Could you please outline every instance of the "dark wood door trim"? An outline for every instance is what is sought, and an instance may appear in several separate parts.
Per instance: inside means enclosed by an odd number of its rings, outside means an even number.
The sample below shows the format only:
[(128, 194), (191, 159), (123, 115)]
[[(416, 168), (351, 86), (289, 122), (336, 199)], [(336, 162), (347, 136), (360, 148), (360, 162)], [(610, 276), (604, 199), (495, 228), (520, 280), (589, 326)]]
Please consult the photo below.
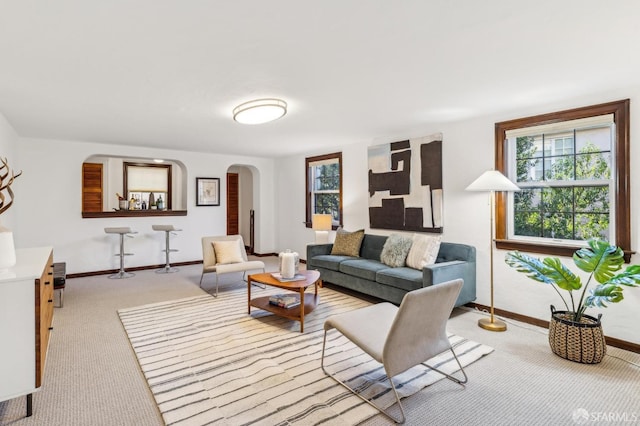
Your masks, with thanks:
[(227, 173), (227, 235), (232, 235), (239, 234), (239, 175), (236, 173)]

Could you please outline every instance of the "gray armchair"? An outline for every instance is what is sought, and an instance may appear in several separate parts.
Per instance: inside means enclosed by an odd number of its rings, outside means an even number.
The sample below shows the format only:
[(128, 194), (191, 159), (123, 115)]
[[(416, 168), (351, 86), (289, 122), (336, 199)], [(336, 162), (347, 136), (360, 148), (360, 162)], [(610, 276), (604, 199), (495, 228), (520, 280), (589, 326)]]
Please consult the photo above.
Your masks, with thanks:
[[(437, 285), (412, 291), (406, 294), (399, 307), (387, 302), (381, 303), (330, 317), (324, 324), (324, 337), (321, 362), (321, 366), (324, 372), (357, 396), (397, 423), (404, 423), (406, 417), (392, 378), (418, 364), (422, 364), (461, 385), (467, 382), (467, 377), (447, 337), (446, 324), (463, 284), (461, 278)], [(327, 332), (332, 329), (336, 329), (374, 359), (383, 365), (400, 409), (401, 417), (396, 418), (361, 395), (325, 369), (325, 352)], [(426, 364), (426, 361), (447, 350), (451, 351), (460, 368), (464, 379), (459, 379)]]

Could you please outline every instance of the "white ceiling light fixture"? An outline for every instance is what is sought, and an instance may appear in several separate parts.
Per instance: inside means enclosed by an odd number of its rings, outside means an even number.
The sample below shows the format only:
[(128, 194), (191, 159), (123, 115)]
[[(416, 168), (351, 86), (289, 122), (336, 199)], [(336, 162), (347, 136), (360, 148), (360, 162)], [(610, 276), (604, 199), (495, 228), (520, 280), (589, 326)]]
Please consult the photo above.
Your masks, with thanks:
[(286, 114), (287, 110), (287, 103), (283, 100), (272, 98), (267, 99), (261, 99), (249, 101), (241, 104), (233, 109), (233, 119), (239, 123), (246, 124), (260, 124), (269, 122), (280, 118)]

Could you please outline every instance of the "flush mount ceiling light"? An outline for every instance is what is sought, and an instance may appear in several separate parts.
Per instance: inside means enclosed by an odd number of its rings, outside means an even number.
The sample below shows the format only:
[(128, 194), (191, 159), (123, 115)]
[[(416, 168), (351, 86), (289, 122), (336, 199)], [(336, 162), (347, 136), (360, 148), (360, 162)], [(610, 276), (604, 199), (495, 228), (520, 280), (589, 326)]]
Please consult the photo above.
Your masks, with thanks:
[(259, 99), (246, 102), (234, 108), (233, 113), (234, 120), (243, 124), (260, 124), (273, 121), (285, 115), (287, 111), (287, 105), (285, 101), (278, 99)]

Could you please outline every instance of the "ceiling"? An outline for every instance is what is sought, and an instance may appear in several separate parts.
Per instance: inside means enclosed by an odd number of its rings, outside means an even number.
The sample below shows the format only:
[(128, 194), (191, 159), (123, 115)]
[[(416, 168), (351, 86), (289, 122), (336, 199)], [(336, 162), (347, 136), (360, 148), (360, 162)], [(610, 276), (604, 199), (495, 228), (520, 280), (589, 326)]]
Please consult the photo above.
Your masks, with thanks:
[[(640, 55), (636, 52), (640, 37), (640, 4), (635, 0), (604, 1), (600, 0), (459, 0), (376, 0), (246, 0), (226, 1), (200, 0), (0, 0), (0, 110), (20, 136), (270, 157), (277, 157), (388, 137), (411, 136), (444, 123), (547, 103), (590, 93), (600, 93), (640, 84)], [(267, 124), (248, 126), (234, 122), (230, 111), (243, 101), (274, 96), (287, 101), (290, 110), (283, 118)]]

